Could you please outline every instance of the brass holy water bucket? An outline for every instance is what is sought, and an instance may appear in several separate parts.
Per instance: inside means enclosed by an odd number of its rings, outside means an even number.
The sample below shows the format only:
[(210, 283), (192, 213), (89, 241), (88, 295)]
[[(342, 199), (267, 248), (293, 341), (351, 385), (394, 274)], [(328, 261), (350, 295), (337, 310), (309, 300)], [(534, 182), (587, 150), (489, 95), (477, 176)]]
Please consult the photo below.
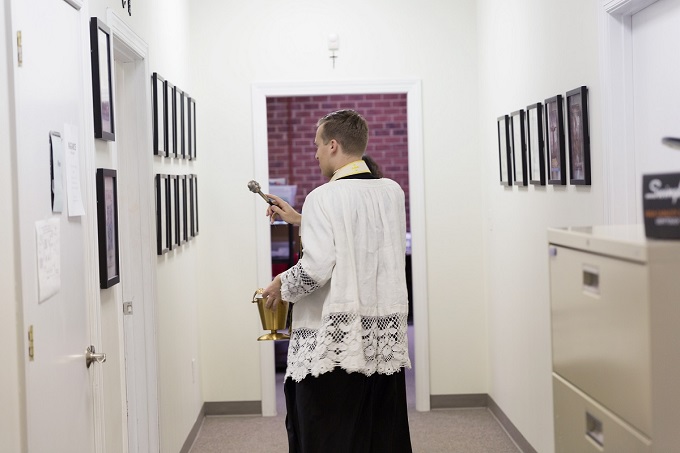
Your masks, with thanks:
[(270, 332), (259, 337), (257, 341), (272, 340), (282, 340), (291, 338), (288, 334), (278, 332), (278, 330), (285, 329), (288, 316), (288, 310), (289, 306), (288, 302), (284, 301), (278, 305), (276, 311), (265, 308), (266, 300), (262, 295), (264, 290), (260, 288), (253, 295), (252, 303), (257, 303), (263, 330), (269, 330)]

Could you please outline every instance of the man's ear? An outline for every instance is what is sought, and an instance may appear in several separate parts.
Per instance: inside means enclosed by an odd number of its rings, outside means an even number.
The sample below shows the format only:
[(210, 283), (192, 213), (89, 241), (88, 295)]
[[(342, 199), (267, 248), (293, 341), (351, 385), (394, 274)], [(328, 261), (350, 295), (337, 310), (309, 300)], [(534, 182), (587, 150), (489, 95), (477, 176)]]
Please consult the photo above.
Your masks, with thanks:
[(339, 147), (339, 143), (334, 139), (331, 139), (330, 144), (330, 150), (333, 154), (338, 151)]

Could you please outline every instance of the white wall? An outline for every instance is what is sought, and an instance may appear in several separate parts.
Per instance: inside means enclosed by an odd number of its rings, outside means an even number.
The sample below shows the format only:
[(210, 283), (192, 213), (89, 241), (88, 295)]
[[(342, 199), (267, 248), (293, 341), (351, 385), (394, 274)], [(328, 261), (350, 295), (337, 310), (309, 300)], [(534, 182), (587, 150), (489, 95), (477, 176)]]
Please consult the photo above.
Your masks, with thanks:
[[(487, 360), (486, 323), (482, 292), (482, 198), (480, 192), (480, 157), (477, 141), (477, 74), (475, 0), (451, 2), (403, 0), (349, 1), (339, 4), (314, 0), (292, 2), (205, 0), (191, 3), (192, 67), (203, 68), (193, 74), (198, 116), (198, 154), (202, 178), (201, 203), (201, 238), (199, 288), (203, 394), (205, 401), (245, 401), (261, 399), (258, 336), (261, 332), (256, 311), (249, 301), (255, 289), (268, 283), (256, 279), (254, 222), (266, 222), (263, 205), (245, 188), (253, 173), (253, 145), (251, 83), (269, 81), (330, 81), (402, 79), (422, 79), (423, 95), (425, 181), (428, 245), (431, 394), (485, 393), (487, 389)], [(334, 70), (327, 49), (327, 35), (338, 32), (341, 42)]]
[[(490, 370), (489, 393), (536, 450), (543, 453), (554, 452), (553, 439), (551, 369), (551, 347), (546, 227), (602, 223), (604, 212), (601, 148), (601, 92), (598, 62), (597, 2), (590, 0), (553, 1), (535, 0), (478, 0), (480, 71), (479, 97), (480, 113), (479, 127), (480, 149), (484, 157), (482, 188), (486, 193), (484, 214), (486, 271), (485, 285), (487, 293)], [(499, 183), (498, 150), (495, 118), (562, 93), (582, 85), (588, 85), (591, 140), (592, 187), (556, 186), (520, 188), (504, 188)]]
[(20, 280), (15, 271), (16, 234), (14, 212), (14, 186), (13, 175), (15, 166), (11, 151), (13, 147), (10, 120), (10, 108), (9, 73), (13, 65), (11, 46), (9, 19), (9, 3), (5, 1), (0, 9), (0, 251), (0, 270), (0, 296), (2, 300), (2, 316), (0, 316), (0, 355), (3, 359), (3, 363), (0, 367), (0, 452), (24, 452), (26, 447), (23, 399), (25, 395), (23, 383), (23, 344), (20, 340), (23, 336), (20, 319)]
[[(200, 375), (193, 375), (192, 361), (199, 358), (197, 296), (196, 277), (201, 271), (196, 261), (201, 236), (178, 250), (157, 258), (156, 276), (157, 280), (156, 300), (158, 359), (158, 395), (161, 451), (180, 451), (199, 414), (203, 401), (201, 396)], [(151, 72), (157, 72), (167, 80), (191, 94), (190, 75), (192, 71), (189, 65), (188, 0), (155, 0), (144, 2), (132, 2), (132, 17), (122, 6), (120, 1), (108, 0), (89, 4), (90, 14), (106, 21), (108, 7), (112, 9), (148, 46), (149, 68)], [(154, 173), (179, 174), (200, 173), (194, 164), (183, 161), (153, 157)], [(113, 289), (102, 293), (102, 317), (112, 323), (119, 318), (119, 311), (110, 309), (122, 303), (120, 291)], [(117, 169), (117, 158), (112, 145), (97, 140), (97, 165)], [(114, 334), (121, 331), (118, 326), (112, 324), (107, 332)], [(121, 428), (114, 425), (107, 427), (117, 435)], [(105, 338), (111, 345), (114, 339)], [(155, 250), (155, 243), (147, 245)], [(109, 385), (115, 385), (117, 381), (111, 380)]]

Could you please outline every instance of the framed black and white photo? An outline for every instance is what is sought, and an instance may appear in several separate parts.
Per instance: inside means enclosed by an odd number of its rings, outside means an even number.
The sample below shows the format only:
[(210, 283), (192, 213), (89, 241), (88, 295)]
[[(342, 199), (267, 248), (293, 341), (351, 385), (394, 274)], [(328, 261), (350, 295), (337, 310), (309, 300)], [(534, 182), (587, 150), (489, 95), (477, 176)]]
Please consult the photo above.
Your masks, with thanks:
[(112, 70), (113, 64), (111, 34), (109, 27), (96, 17), (91, 17), (90, 23), (91, 68), (92, 72), (93, 107), (95, 138), (110, 141), (115, 141), (114, 112)]
[(537, 103), (528, 106), (526, 111), (527, 135), (527, 143), (529, 171), (529, 177), (531, 185), (546, 185), (545, 159), (543, 131), (543, 109), (541, 103)]
[(498, 153), (499, 151), (499, 165), (500, 181), (501, 185), (508, 186), (512, 186), (511, 167), (511, 158), (509, 144), (510, 140), (509, 135), (509, 118), (507, 114), (497, 118)]
[(198, 198), (197, 179), (197, 175), (192, 174), (188, 176), (189, 178), (189, 193), (190, 229), (190, 236), (193, 237), (197, 236), (199, 232), (198, 209)]
[(589, 134), (588, 121), (587, 87), (583, 86), (566, 93), (567, 122), (569, 142), (568, 148), (569, 152), (570, 184), (577, 185), (590, 185), (591, 183)]
[(170, 215), (171, 211), (170, 200), (170, 187), (168, 175), (160, 174), (156, 174), (155, 179), (156, 201), (156, 216), (157, 254), (162, 255), (171, 249), (172, 234)]
[(548, 160), (548, 183), (552, 185), (566, 185), (566, 177), (565, 140), (564, 127), (563, 104), (562, 96), (559, 95), (545, 100), (545, 113), (546, 133), (547, 137), (546, 144)]
[(152, 100), (153, 110), (152, 114), (153, 132), (153, 150), (155, 155), (169, 157), (168, 148), (168, 125), (166, 85), (165, 81), (161, 76), (154, 72), (152, 76)]
[(525, 114), (524, 110), (518, 110), (510, 114), (511, 122), (511, 126), (510, 130), (512, 143), (513, 171), (513, 180), (516, 186), (528, 186), (527, 167), (526, 145), (525, 124)]
[(100, 288), (104, 289), (112, 286), (120, 281), (118, 226), (117, 197), (117, 177), (116, 170), (99, 168), (96, 172), (97, 211)]

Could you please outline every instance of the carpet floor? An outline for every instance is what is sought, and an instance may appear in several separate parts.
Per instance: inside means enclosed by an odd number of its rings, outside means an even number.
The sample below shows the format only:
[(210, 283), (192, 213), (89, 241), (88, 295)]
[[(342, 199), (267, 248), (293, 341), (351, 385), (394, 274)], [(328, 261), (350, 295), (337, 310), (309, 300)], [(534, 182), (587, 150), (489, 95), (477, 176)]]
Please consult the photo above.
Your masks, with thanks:
[[(477, 409), (439, 409), (428, 412), (409, 411), (409, 417), (412, 445), (414, 453), (519, 453), (518, 449), (491, 413), (485, 408)], [(267, 453), (287, 451), (287, 438), (284, 425), (284, 415), (273, 417), (251, 416), (206, 416), (190, 453)]]

